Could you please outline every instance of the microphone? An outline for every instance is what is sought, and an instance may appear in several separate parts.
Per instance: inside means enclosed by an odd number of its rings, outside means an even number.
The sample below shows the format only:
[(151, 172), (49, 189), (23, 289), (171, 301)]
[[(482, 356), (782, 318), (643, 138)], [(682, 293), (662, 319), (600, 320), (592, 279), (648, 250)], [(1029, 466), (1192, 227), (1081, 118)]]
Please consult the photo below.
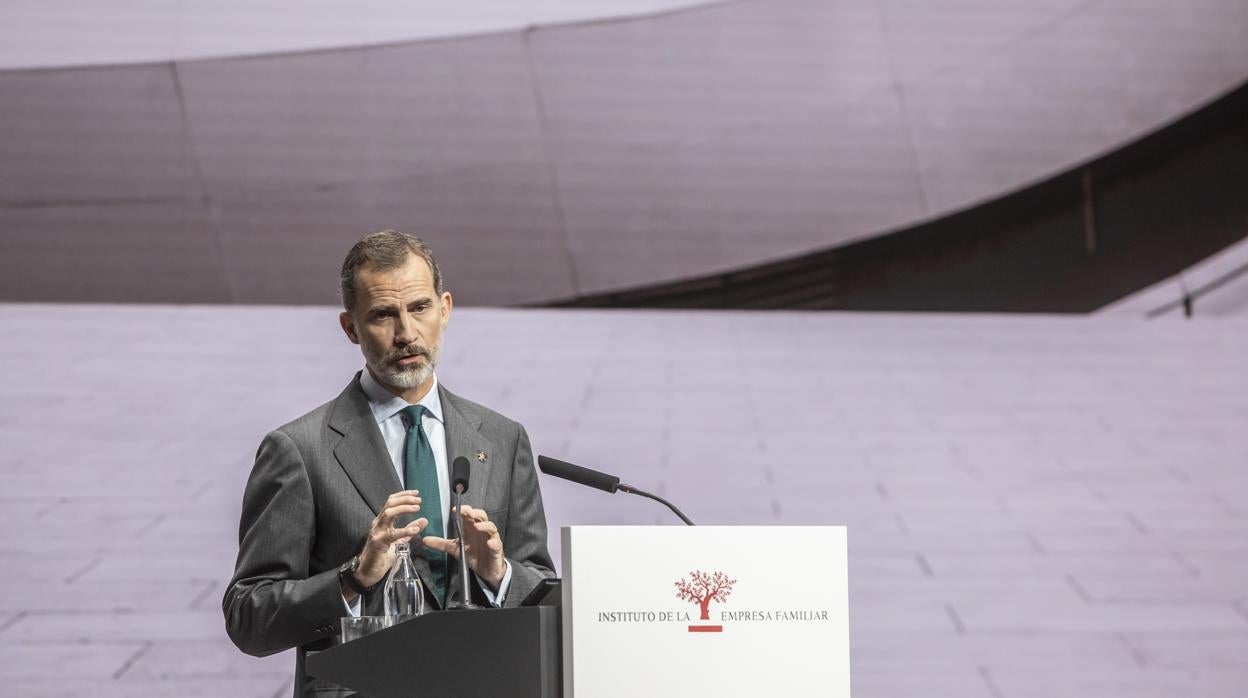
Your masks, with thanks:
[(481, 608), (470, 601), (468, 570), (462, 526), (462, 519), (459, 515), (462, 494), (468, 491), (470, 472), (469, 460), (465, 457), (460, 456), (455, 458), (452, 464), (451, 484), (453, 495), (454, 514), (456, 518), (456, 526), (458, 542), (461, 600), (447, 606), (449, 610), (470, 610)]
[(619, 491), (644, 497), (657, 501), (665, 505), (685, 523), (691, 526), (696, 525), (676, 507), (666, 499), (620, 482), (618, 477), (563, 461), (545, 456), (540, 454), (537, 459), (540, 470), (546, 474), (605, 491), (612, 494)]
[(464, 493), (468, 491), (469, 480), (470, 476), (470, 467), (468, 459), (462, 456), (458, 456), (454, 461), (452, 465), (452, 474), (451, 479), (452, 489), (459, 493)]
[(614, 494), (620, 487), (620, 478), (570, 463), (545, 456), (539, 454), (538, 459), (539, 467), (543, 473), (602, 490)]

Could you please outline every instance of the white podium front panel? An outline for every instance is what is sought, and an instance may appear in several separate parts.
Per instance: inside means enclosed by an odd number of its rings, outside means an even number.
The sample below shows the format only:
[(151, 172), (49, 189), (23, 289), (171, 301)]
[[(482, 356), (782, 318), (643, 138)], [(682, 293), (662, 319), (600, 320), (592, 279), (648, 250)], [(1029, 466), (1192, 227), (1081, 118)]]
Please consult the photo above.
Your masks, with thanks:
[(846, 528), (842, 527), (686, 527), (578, 526), (562, 528), (564, 695), (585, 698), (779, 695), (781, 691), (800, 691), (802, 696), (850, 696)]

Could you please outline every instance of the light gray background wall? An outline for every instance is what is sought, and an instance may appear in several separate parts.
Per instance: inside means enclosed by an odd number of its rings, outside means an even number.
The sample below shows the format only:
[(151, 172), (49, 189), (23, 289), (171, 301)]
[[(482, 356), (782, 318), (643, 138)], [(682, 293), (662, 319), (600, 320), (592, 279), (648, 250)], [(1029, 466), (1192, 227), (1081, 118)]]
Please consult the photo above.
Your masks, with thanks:
[[(894, 314), (651, 312), (467, 309), (453, 317), (439, 373), (446, 385), (526, 422), (535, 451), (607, 469), (670, 498), (702, 525), (848, 524), (853, 691), (856, 697), (1074, 698), (1124, 696), (1241, 698), (1248, 683), (1248, 430), (1248, 332), (1244, 315), (1144, 323), (1137, 317), (980, 317)], [(0, 680), (19, 696), (288, 696), (294, 659), (289, 652), (260, 661), (243, 655), (226, 639), (219, 603), (234, 560), (242, 488), (262, 433), (337, 394), (362, 361), (337, 327), (334, 308), (253, 308), (0, 304), (0, 427)], [(678, 523), (656, 503), (542, 479), (553, 543), (560, 525)]]
[(461, 0), (452, 4), (433, 0), (218, 0), (210, 3), (161, 0), (116, 0), (106, 3), (85, 3), (78, 0), (9, 0), (0, 7), (0, 69), (64, 67), (151, 62), (348, 47), (424, 39), (440, 39), (562, 23), (596, 21), (642, 16), (716, 3), (703, 0)]

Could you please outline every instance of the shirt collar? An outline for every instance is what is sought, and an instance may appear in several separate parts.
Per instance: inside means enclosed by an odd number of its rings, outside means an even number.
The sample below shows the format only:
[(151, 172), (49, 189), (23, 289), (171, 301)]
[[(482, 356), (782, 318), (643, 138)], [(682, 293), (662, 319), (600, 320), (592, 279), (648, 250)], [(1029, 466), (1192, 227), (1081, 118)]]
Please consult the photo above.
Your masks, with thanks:
[[(374, 379), (369, 370), (365, 368), (361, 373), (360, 382), (362, 388), (368, 399), (370, 409), (375, 419), (379, 424), (396, 416), (397, 413), (410, 404), (401, 397), (392, 393)], [(423, 398), (416, 403), (424, 406), (427, 410), (427, 414), (443, 423), (442, 408), (438, 390), (439, 386), (437, 378), (435, 373), (430, 389)]]

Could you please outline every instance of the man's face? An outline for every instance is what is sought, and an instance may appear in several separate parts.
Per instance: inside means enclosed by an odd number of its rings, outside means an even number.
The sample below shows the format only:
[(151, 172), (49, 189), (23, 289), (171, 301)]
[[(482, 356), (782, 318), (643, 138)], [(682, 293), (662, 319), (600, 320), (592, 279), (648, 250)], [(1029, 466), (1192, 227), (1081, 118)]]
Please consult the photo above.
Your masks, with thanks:
[(360, 345), (367, 366), (378, 381), (394, 389), (405, 390), (424, 387), (431, 379), (441, 346), (442, 333), (448, 323), (452, 305), (451, 294), (436, 292), (430, 268), (423, 258), (412, 254), (402, 267), (381, 272), (367, 265), (358, 269), (355, 282), (356, 302), (353, 310), (340, 314), (340, 323), (352, 342)]

